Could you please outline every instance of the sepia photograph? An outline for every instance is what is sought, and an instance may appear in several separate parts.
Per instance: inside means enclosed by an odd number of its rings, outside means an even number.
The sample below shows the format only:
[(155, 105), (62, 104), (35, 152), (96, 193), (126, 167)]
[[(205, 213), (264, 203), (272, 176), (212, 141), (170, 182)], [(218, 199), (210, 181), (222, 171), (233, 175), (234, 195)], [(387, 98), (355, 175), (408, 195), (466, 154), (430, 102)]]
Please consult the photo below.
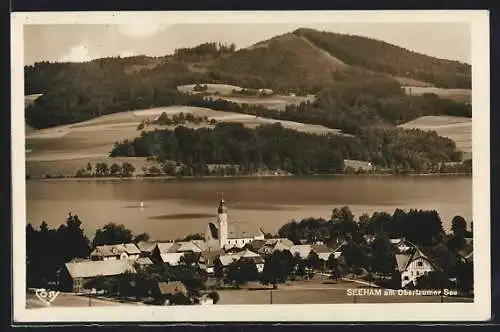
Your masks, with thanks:
[(12, 19), (12, 129), (14, 224), (14, 316), (21, 321), (266, 321), (473, 320), (489, 318), (490, 308), (488, 12), (477, 11), (377, 12), (218, 12), (14, 13)]

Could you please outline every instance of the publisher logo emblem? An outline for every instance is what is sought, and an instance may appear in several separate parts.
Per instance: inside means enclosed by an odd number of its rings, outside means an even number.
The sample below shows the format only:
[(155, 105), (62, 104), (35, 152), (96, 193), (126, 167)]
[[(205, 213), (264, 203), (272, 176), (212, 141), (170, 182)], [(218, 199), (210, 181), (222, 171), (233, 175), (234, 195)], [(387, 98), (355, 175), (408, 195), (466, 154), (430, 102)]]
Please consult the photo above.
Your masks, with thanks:
[(59, 293), (59, 291), (48, 291), (44, 289), (37, 289), (35, 292), (35, 293), (39, 300), (43, 302), (44, 304), (49, 305), (53, 302), (58, 295)]

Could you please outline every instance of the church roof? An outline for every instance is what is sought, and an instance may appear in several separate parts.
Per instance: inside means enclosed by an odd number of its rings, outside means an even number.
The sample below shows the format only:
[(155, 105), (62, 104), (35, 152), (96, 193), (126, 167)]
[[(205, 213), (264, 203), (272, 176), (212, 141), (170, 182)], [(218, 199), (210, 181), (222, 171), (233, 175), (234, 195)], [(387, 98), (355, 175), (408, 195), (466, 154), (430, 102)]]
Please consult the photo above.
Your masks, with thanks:
[(260, 228), (253, 223), (240, 221), (235, 221), (237, 222), (232, 222), (228, 223), (228, 239), (235, 239), (252, 238), (264, 235)]

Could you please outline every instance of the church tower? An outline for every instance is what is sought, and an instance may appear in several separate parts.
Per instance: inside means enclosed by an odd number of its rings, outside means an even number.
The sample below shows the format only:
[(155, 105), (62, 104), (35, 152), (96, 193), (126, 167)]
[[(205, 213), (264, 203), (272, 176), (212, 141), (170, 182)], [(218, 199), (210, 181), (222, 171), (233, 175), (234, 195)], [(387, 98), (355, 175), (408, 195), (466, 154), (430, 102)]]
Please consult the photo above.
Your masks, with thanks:
[(227, 212), (227, 206), (226, 208), (225, 203), (222, 193), (221, 195), (218, 210), (218, 236), (221, 248), (227, 243), (228, 233)]

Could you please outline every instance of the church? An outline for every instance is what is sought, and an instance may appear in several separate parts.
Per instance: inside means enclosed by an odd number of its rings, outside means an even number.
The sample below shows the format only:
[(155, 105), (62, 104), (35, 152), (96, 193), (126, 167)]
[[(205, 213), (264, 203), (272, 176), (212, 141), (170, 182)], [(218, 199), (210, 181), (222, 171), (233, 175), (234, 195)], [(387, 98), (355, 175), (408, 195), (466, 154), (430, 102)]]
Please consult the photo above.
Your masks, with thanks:
[(250, 223), (241, 221), (229, 222), (228, 217), (227, 208), (223, 196), (221, 195), (217, 213), (217, 221), (214, 223), (209, 223), (205, 233), (205, 241), (208, 247), (215, 248), (241, 247), (255, 240), (264, 240), (264, 232), (258, 227)]

